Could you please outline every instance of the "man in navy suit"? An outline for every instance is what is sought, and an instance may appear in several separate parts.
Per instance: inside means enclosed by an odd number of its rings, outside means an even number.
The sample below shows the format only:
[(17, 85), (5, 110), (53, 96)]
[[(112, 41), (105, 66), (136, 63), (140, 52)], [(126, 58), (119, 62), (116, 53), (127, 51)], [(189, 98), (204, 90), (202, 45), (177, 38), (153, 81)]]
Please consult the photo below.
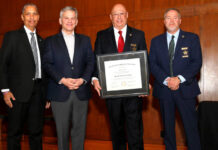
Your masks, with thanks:
[(183, 122), (186, 136), (188, 149), (191, 150), (201, 150), (200, 143), (197, 122), (197, 116), (195, 107), (196, 103), (196, 97), (200, 92), (196, 76), (199, 72), (202, 64), (202, 56), (200, 43), (199, 38), (196, 34), (191, 33), (183, 31), (179, 28), (181, 21), (181, 16), (180, 11), (174, 8), (170, 8), (165, 12), (164, 17), (164, 22), (167, 32), (156, 37), (152, 39), (150, 51), (149, 55), (150, 69), (155, 79), (154, 84), (153, 95), (159, 99), (163, 123), (164, 125), (164, 141), (166, 146), (166, 150), (176, 150), (175, 122), (175, 109), (177, 108), (181, 116), (182, 122)]
[[(142, 112), (142, 99), (139, 95), (139, 97), (134, 97), (106, 98), (106, 104), (109, 114), (111, 128), (111, 132), (113, 147), (114, 150), (126, 150), (126, 137), (125, 130), (127, 131), (127, 135), (128, 147), (129, 150), (144, 150), (143, 143), (143, 135)], [(117, 4), (113, 6), (110, 16), (113, 26), (106, 29), (98, 32), (95, 44), (95, 55), (102, 54), (108, 54), (122, 52), (142, 50), (147, 50), (145, 39), (144, 32), (133, 28), (127, 25), (128, 12), (125, 7), (121, 4)], [(101, 87), (98, 80), (98, 74), (96, 69), (93, 79), (93, 84), (96, 91), (100, 94)]]
[(41, 57), (43, 54), (44, 40), (37, 34), (36, 29), (37, 24), (39, 20), (39, 15), (37, 7), (35, 4), (25, 4), (21, 16), (24, 25), (21, 29), (13, 31), (8, 32), (5, 34), (1, 50), (0, 67), (0, 87), (3, 94), (5, 103), (8, 107), (8, 123), (7, 146), (7, 150), (20, 150), (21, 148), (20, 141), (22, 136), (23, 130), (24, 122), (27, 121), (29, 138), (30, 150), (42, 150), (42, 139), (43, 119), (43, 115), (45, 103), (45, 98), (46, 82), (41, 65)]
[(61, 10), (60, 15), (59, 22), (62, 27), (61, 32), (46, 39), (45, 48), (45, 54), (43, 58), (44, 65), (45, 69), (49, 76), (48, 95), (48, 99), (50, 100), (54, 118), (56, 123), (57, 134), (58, 138), (58, 150), (69, 150), (69, 128), (70, 130), (73, 150), (84, 150), (84, 144), (86, 124), (86, 119), (88, 107), (88, 101), (91, 97), (90, 82), (91, 76), (93, 72), (94, 68), (94, 56), (91, 45), (90, 38), (84, 35), (78, 34), (74, 32), (74, 30), (78, 22), (78, 14), (77, 9), (67, 6)]

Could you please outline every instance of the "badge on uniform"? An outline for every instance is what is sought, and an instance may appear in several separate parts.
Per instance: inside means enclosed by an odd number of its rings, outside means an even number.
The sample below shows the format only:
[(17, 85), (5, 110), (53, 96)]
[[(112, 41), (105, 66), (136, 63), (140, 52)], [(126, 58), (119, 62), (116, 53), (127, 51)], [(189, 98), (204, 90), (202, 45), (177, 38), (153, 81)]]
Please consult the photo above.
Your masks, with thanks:
[(188, 58), (189, 56), (188, 47), (182, 47), (181, 49), (183, 54), (182, 57), (183, 58)]
[(136, 51), (137, 49), (137, 44), (135, 44), (131, 43), (130, 46), (132, 51)]

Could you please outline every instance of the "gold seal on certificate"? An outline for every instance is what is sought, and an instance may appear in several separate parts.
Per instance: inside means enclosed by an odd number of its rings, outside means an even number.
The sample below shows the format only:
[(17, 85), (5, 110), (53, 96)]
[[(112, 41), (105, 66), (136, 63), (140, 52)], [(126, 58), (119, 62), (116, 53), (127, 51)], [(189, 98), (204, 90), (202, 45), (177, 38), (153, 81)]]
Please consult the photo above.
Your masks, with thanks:
[(117, 97), (132, 96), (136, 96), (149, 93), (148, 82), (149, 78), (148, 69), (147, 59), (147, 55), (146, 51), (141, 50), (143, 51), (129, 52), (112, 54), (100, 55), (97, 56), (99, 76), (100, 83), (102, 87), (101, 94), (101, 98)]

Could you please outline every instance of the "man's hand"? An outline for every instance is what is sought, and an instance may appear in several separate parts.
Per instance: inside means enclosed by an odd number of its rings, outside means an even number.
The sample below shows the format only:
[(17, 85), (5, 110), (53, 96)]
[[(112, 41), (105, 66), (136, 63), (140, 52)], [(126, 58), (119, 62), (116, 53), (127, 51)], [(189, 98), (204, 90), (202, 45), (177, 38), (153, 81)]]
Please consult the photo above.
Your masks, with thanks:
[(60, 82), (63, 84), (67, 87), (68, 87), (69, 90), (73, 90), (77, 89), (83, 84), (84, 80), (81, 78), (76, 79), (70, 78), (62, 78)]
[(93, 84), (94, 88), (97, 92), (100, 97), (100, 90), (102, 89), (98, 80), (93, 80)]
[(179, 89), (180, 79), (177, 77), (169, 77), (171, 78), (167, 79), (168, 84), (168, 88), (170, 88), (172, 90), (178, 90)]
[(73, 79), (69, 78), (62, 78), (60, 81), (60, 83), (64, 85), (70, 90), (72, 90), (74, 86), (73, 83)]
[(51, 102), (50, 101), (46, 101), (45, 108), (45, 109), (49, 109), (51, 105)]
[(8, 91), (9, 92), (3, 92), (4, 100), (7, 106), (9, 106), (9, 108), (12, 108), (13, 106), (12, 102), (10, 101), (13, 100), (15, 101), (16, 100), (12, 92)]
[[(140, 95), (137, 97), (139, 97), (143, 98), (149, 96), (147, 95)], [(150, 91), (152, 87), (149, 83), (149, 89)]]
[(140, 95), (137, 97), (144, 98), (148, 96), (149, 95)]
[(73, 89), (78, 89), (84, 82), (85, 81), (81, 78), (77, 78), (79, 79), (73, 79), (73, 85), (74, 85)]

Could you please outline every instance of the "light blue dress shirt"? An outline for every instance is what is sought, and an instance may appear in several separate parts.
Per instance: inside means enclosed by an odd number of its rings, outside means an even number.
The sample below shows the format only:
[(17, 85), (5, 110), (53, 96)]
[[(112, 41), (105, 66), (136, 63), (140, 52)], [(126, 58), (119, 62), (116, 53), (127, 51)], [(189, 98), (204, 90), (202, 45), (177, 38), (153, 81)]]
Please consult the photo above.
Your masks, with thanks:
[[(177, 43), (180, 31), (180, 28), (175, 34), (171, 34), (168, 32), (166, 32), (167, 36), (167, 45), (169, 50), (169, 45), (173, 35), (174, 35), (174, 41), (175, 45), (174, 50), (174, 52), (177, 44)], [(185, 82), (186, 80), (182, 75), (178, 75), (179, 79), (180, 79), (181, 83)], [(164, 80), (163, 84), (167, 86), (168, 84), (166, 80), (170, 77), (168, 77)]]

